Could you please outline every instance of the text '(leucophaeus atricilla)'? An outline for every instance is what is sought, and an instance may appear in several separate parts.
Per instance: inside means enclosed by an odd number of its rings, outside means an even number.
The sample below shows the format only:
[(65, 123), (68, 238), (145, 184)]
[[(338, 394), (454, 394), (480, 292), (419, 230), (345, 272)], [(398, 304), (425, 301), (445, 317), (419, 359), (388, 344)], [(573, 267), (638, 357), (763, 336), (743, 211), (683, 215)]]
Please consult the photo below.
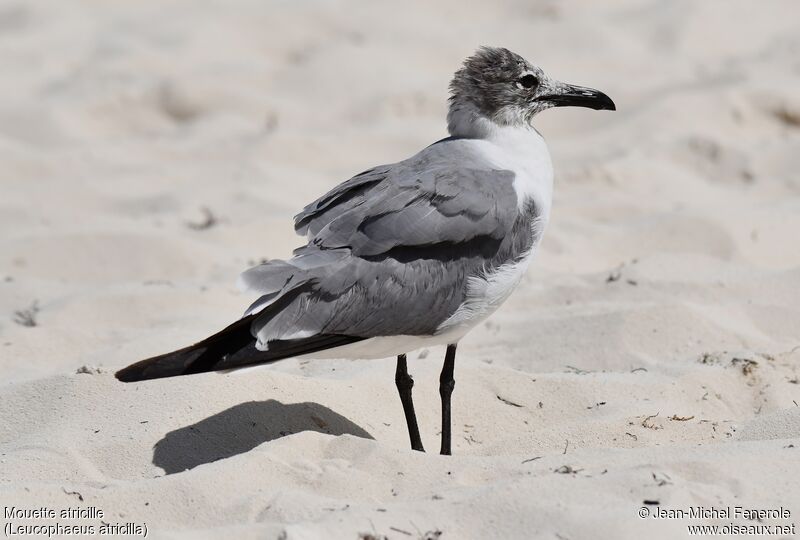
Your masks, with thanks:
[(433, 345), (447, 345), (440, 385), (442, 408), (441, 454), (451, 454), (450, 404), (456, 349), (459, 340), (503, 303), (521, 279), (539, 243), (550, 214), (554, 174), (545, 141), (530, 123), (536, 114), (551, 107), (578, 106), (601, 110), (616, 110), (612, 99), (597, 90), (559, 82), (508, 49), (485, 47), (467, 59), (450, 84), (451, 96), (447, 119), (450, 136), (397, 163), (374, 167), (335, 187), (295, 216), (295, 230), (309, 239), (306, 245), (295, 250), (291, 259), (270, 261), (243, 272), (240, 283), (248, 290), (260, 295), (240, 320), (195, 345), (136, 363), (116, 373), (117, 379), (127, 382), (252, 366), (297, 356), (320, 358), (383, 358), (397, 355), (396, 383), (407, 420), (412, 449), (423, 451), (412, 399), (413, 380), (407, 372), (406, 352)]

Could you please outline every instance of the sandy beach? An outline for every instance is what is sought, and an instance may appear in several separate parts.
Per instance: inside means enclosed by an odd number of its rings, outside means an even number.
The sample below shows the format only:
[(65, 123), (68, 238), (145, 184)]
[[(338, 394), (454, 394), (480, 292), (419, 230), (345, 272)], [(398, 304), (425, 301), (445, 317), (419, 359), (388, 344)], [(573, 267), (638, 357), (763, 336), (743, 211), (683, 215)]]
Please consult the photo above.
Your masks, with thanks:
[[(0, 501), (6, 533), (38, 525), (93, 526), (87, 537), (111, 532), (167, 538), (364, 539), (688, 538), (693, 525), (790, 526), (800, 522), (800, 20), (794, 1), (556, 2), (410, 3), (317, 1), (97, 2), (0, 2), (0, 348)], [(520, 287), (499, 311), (460, 342), (455, 375), (453, 457), (412, 452), (394, 380), (395, 360), (287, 360), (259, 369), (122, 384), (112, 374), (131, 362), (193, 343), (238, 318), (254, 297), (236, 290), (237, 274), (263, 259), (284, 258), (303, 242), (292, 230), (292, 215), (333, 186), (372, 165), (396, 162), (446, 135), (447, 85), (455, 69), (480, 45), (508, 46), (559, 79), (602, 89), (618, 104), (615, 114), (570, 108), (541, 113), (535, 125), (548, 141), (555, 169), (555, 201), (545, 238)], [(427, 449), (438, 448), (440, 421), (438, 379), (445, 350), (433, 348), (408, 355), (420, 428)], [(53, 510), (57, 518), (10, 513), (8, 508)], [(736, 508), (790, 512), (774, 516), (735, 515)], [(664, 512), (694, 508), (703, 515), (668, 517)], [(702, 514), (702, 509), (730, 510), (730, 517)], [(68, 509), (84, 510), (84, 517), (60, 517)], [(790, 529), (769, 537), (791, 538)]]

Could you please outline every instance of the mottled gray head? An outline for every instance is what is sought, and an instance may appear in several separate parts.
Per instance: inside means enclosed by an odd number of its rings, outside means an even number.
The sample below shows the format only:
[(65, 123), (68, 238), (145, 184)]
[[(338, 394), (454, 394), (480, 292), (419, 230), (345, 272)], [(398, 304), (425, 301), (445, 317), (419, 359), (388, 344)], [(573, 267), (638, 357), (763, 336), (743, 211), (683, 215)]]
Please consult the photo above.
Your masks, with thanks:
[(471, 123), (485, 119), (502, 126), (529, 125), (533, 116), (546, 109), (559, 106), (580, 106), (600, 110), (616, 110), (613, 101), (603, 93), (593, 89), (562, 83), (546, 76), (540, 68), (531, 64), (520, 56), (504, 48), (482, 47), (464, 62), (463, 66), (455, 75), (450, 85), (451, 94), (448, 121), (450, 131), (453, 135), (464, 129), (463, 123)]

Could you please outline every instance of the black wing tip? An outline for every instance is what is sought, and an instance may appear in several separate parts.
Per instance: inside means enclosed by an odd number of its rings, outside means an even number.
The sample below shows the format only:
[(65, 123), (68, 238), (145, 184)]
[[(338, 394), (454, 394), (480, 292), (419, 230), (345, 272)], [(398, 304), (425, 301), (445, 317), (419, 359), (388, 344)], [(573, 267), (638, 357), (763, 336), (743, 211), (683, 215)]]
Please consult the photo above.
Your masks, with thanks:
[(115, 374), (115, 378), (122, 382), (128, 383), (183, 375), (193, 373), (190, 363), (206, 350), (205, 346), (197, 344), (190, 347), (139, 361), (119, 370)]
[(125, 383), (130, 383), (142, 381), (180, 376), (203, 372), (204, 371), (192, 371), (190, 368), (168, 364), (162, 365), (156, 362), (152, 362), (145, 360), (126, 367), (116, 372), (114, 377), (119, 381)]
[(136, 382), (168, 376), (167, 374), (160, 375), (149, 372), (148, 368), (153, 367), (154, 363), (151, 359), (148, 359), (137, 362), (117, 371), (115, 374), (115, 378), (121, 382), (128, 383)]
[(214, 365), (226, 355), (239, 350), (254, 342), (254, 338), (250, 334), (250, 326), (254, 315), (248, 315), (236, 321), (217, 333), (193, 345), (174, 351), (142, 360), (121, 369), (115, 373), (115, 379), (126, 383), (185, 375), (214, 370)]
[[(125, 383), (231, 369), (267, 363), (360, 341), (365, 338), (336, 334), (322, 334), (300, 339), (270, 342), (270, 351), (261, 351), (256, 348), (256, 341), (251, 332), (251, 324), (256, 314), (251, 314), (235, 322), (219, 332), (194, 345), (168, 353), (139, 361), (115, 372), (115, 379)], [(272, 306), (277, 307), (281, 306), (280, 301)]]
[(129, 368), (125, 368), (120, 370), (115, 373), (115, 378), (121, 382), (127, 383), (136, 382), (143, 379), (137, 376)]

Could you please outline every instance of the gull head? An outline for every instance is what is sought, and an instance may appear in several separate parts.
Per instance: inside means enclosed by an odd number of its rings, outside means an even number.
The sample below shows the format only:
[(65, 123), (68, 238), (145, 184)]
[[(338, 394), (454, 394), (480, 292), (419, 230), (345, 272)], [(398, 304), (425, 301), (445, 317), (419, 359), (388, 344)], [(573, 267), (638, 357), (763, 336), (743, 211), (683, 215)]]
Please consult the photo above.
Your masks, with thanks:
[(466, 135), (488, 130), (495, 126), (530, 127), (532, 118), (541, 111), (554, 107), (567, 106), (587, 107), (597, 110), (615, 110), (615, 104), (607, 95), (595, 89), (568, 84), (550, 78), (538, 67), (531, 64), (519, 55), (504, 48), (482, 47), (472, 56), (466, 59), (461, 69), (456, 72), (450, 84), (450, 106), (448, 116), (448, 129), (452, 135)]

